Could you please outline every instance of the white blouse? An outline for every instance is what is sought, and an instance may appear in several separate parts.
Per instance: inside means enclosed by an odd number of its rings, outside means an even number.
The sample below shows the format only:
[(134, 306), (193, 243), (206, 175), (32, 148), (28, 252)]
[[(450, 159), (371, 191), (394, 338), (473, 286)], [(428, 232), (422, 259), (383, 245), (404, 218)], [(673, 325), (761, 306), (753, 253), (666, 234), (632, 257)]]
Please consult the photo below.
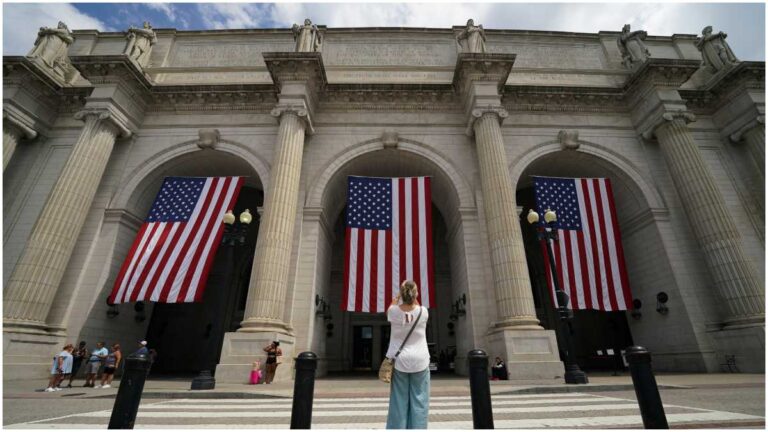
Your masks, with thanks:
[(426, 336), (426, 330), (429, 314), (426, 307), (421, 306), (405, 313), (397, 306), (390, 306), (387, 312), (387, 319), (391, 323), (390, 342), (386, 357), (393, 358), (419, 315), (419, 309), (423, 311), (421, 316), (416, 326), (400, 354), (395, 361), (395, 369), (402, 372), (411, 373), (420, 372), (428, 368), (430, 359)]

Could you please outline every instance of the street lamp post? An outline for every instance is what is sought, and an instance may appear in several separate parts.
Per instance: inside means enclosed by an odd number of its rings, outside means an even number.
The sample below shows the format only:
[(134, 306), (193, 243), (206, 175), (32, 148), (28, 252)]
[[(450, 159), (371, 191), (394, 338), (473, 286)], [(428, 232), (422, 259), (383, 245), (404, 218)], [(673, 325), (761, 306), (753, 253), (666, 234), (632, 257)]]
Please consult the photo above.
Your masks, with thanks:
[[(247, 209), (239, 215), (239, 223), (237, 223), (235, 216), (230, 209), (225, 214), (222, 221), (224, 224), (224, 230), (220, 244), (226, 248), (227, 258), (227, 269), (224, 282), (224, 288), (230, 287), (234, 272), (234, 251), (235, 247), (244, 245), (252, 218), (251, 212)], [(205, 390), (215, 388), (215, 379), (212, 374), (213, 365), (201, 371), (199, 375), (192, 380), (191, 387), (192, 390)], [(217, 307), (218, 301), (209, 306), (213, 307)], [(207, 353), (212, 352), (209, 345), (206, 350)], [(209, 337), (209, 341), (213, 339), (213, 337)]]
[[(563, 337), (566, 347), (565, 374), (564, 378), (567, 384), (588, 384), (588, 377), (579, 367), (575, 359), (575, 351), (573, 345), (571, 320), (573, 317), (573, 311), (568, 307), (569, 297), (561, 288), (558, 281), (552, 247), (549, 241), (557, 241), (557, 232), (554, 228), (554, 224), (557, 220), (557, 216), (554, 211), (547, 209), (544, 216), (546, 225), (543, 230), (538, 230), (539, 239), (545, 241), (547, 250), (548, 260), (555, 289), (558, 306), (558, 314), (561, 322)], [(528, 213), (527, 219), (530, 224), (535, 225), (539, 223), (539, 214), (532, 209)]]

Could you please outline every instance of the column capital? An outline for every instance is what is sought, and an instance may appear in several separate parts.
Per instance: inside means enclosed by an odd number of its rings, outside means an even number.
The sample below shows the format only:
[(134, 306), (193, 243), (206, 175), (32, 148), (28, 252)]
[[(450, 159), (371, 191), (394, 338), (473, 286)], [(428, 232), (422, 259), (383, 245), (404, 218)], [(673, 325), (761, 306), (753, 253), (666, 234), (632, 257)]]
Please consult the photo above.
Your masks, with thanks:
[(765, 115), (759, 115), (744, 125), (736, 131), (728, 136), (732, 142), (737, 142), (741, 141), (745, 133), (756, 127), (764, 127), (765, 123)]
[(31, 140), (37, 137), (38, 133), (31, 127), (22, 119), (18, 116), (5, 110), (3, 112), (3, 120), (13, 127), (20, 131), (20, 137), (24, 136), (23, 137), (29, 140)]
[(77, 120), (85, 121), (85, 118), (89, 116), (96, 116), (101, 121), (106, 121), (117, 130), (117, 134), (121, 137), (126, 138), (131, 136), (132, 132), (121, 119), (118, 118), (111, 110), (104, 108), (86, 107), (86, 108), (75, 113), (73, 117)]
[(312, 135), (314, 132), (314, 128), (312, 124), (311, 117), (308, 109), (304, 103), (279, 103), (271, 110), (270, 114), (280, 120), (284, 114), (289, 113), (296, 115), (304, 124), (305, 128), (307, 134)]
[(687, 124), (696, 121), (696, 115), (684, 108), (673, 108), (665, 111), (662, 106), (660, 109), (646, 120), (644, 127), (639, 130), (640, 134), (644, 139), (649, 140), (653, 138), (660, 127), (668, 123), (680, 120)]
[(501, 105), (487, 105), (485, 106), (479, 106), (473, 109), (470, 114), (465, 132), (468, 136), (472, 136), (474, 132), (474, 126), (477, 121), (478, 120), (487, 115), (494, 116), (501, 126), (504, 119), (509, 116), (508, 112)]

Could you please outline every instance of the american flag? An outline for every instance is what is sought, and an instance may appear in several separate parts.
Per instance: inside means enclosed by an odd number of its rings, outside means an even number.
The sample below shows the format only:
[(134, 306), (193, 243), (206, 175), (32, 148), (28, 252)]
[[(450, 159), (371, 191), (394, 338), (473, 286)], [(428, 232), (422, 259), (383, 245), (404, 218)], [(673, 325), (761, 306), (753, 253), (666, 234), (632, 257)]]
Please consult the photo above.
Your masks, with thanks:
[(419, 291), (419, 302), (426, 307), (435, 307), (435, 300), (433, 269), (430, 177), (392, 178), (378, 178), (349, 176), (348, 182), (345, 253), (344, 284), (342, 310), (361, 312), (385, 312), (393, 296), (397, 295), (401, 281), (410, 279), (417, 283)]
[(201, 300), (209, 271), (223, 232), (223, 215), (235, 203), (244, 179), (237, 177), (166, 177), (146, 220), (140, 229), (116, 279), (109, 301), (116, 304), (128, 302), (147, 301), (170, 303), (197, 302)]
[[(545, 210), (550, 209), (556, 211), (558, 241), (552, 243), (559, 285), (570, 297), (570, 308), (575, 309), (592, 309), (604, 311), (631, 310), (632, 300), (625, 264), (623, 251), (610, 180), (606, 178), (568, 178), (534, 177), (536, 201), (536, 210), (540, 215), (542, 225)], [(557, 306), (546, 246), (543, 240), (541, 245), (544, 256), (546, 277), (553, 300)]]

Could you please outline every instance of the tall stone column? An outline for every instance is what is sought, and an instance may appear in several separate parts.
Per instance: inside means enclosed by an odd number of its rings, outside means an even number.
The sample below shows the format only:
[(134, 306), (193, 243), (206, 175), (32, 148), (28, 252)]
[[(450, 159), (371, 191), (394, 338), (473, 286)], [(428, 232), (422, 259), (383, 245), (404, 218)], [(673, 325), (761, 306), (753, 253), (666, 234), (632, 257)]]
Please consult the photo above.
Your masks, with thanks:
[(478, 156), (492, 264), (498, 320), (495, 327), (540, 328), (536, 315), (520, 226), (517, 216), (515, 194), (509, 174), (507, 160), (499, 121), (508, 115), (505, 110), (499, 108), (479, 109), (472, 112), (477, 119), (473, 125)]
[(129, 131), (112, 119), (111, 114), (104, 110), (83, 110), (74, 116), (86, 123), (34, 227), (21, 258), (16, 265), (4, 291), (4, 331), (46, 333), (46, 319), (55, 295), (105, 169), (118, 134), (129, 135)]
[(4, 111), (3, 116), (3, 169), (4, 171), (13, 155), (19, 140), (24, 138), (32, 140), (37, 136), (37, 132), (32, 129), (19, 120), (5, 112)]
[(248, 299), (241, 331), (246, 332), (279, 331), (290, 331), (290, 326), (282, 320), (291, 263), (291, 255), (298, 200), (301, 169), (306, 126), (304, 119), (308, 115), (306, 110), (289, 106), (276, 108), (271, 113), (280, 119), (280, 123), (268, 190), (265, 195), (264, 214), (261, 220), (254, 261)]
[(765, 291), (752, 264), (744, 251), (740, 234), (730, 215), (720, 192), (709, 169), (706, 165), (686, 123), (693, 120), (693, 115), (685, 112), (663, 114), (664, 122), (654, 131), (694, 233), (701, 248), (715, 285), (729, 317), (726, 321), (726, 326), (734, 326), (764, 323), (765, 311)]

